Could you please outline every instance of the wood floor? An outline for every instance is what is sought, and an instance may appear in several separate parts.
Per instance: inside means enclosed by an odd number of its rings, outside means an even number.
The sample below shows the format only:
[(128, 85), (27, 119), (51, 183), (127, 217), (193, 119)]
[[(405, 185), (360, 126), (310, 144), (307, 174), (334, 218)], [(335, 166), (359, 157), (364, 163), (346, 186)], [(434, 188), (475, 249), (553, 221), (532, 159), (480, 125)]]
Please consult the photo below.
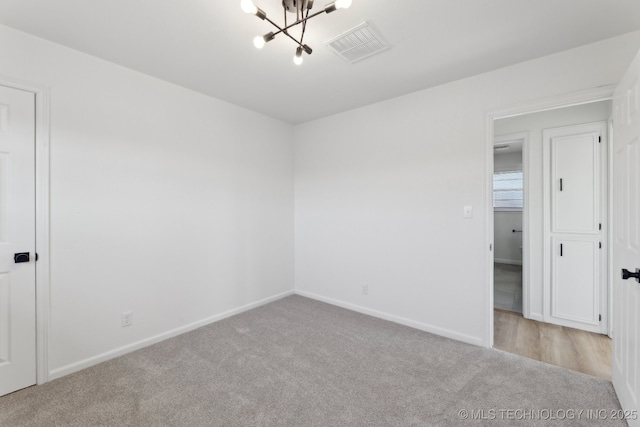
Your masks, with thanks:
[(611, 339), (606, 336), (575, 329), (535, 321), (523, 318), (521, 314), (495, 308), (494, 315), (494, 348), (576, 371), (611, 380)]

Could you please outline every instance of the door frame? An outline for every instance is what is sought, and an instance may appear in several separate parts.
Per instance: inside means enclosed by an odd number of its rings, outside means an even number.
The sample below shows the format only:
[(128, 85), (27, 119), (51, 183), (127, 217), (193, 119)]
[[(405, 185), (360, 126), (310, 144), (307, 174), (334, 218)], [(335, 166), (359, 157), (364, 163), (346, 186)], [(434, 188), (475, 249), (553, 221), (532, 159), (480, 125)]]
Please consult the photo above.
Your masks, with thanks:
[[(494, 238), (493, 187), (494, 121), (500, 119), (596, 102), (612, 100), (616, 85), (606, 85), (600, 87), (521, 103), (489, 111), (485, 115), (484, 186), (484, 201), (485, 215), (484, 234), (484, 324), (483, 345), (492, 349), (494, 342), (494, 323), (493, 274), (494, 254), (493, 250)], [(608, 176), (610, 180), (612, 171), (609, 158)], [(608, 270), (612, 272), (610, 264)], [(611, 316), (611, 311), (606, 315)], [(530, 191), (526, 187), (525, 192)]]
[(33, 93), (35, 97), (35, 228), (35, 246), (38, 260), (35, 264), (36, 308), (36, 381), (38, 385), (48, 382), (49, 378), (48, 349), (48, 341), (50, 318), (49, 308), (50, 302), (50, 162), (50, 88), (4, 76), (0, 76), (0, 85)]

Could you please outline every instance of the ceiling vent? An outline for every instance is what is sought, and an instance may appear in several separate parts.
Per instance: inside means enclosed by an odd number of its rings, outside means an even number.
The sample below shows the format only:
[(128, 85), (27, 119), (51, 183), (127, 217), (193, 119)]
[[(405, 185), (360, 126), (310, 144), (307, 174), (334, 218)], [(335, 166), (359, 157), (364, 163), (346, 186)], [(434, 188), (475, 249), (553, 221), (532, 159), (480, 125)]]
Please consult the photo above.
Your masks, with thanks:
[(331, 49), (342, 58), (349, 63), (354, 63), (388, 49), (388, 46), (375, 31), (368, 22), (363, 23), (325, 43)]

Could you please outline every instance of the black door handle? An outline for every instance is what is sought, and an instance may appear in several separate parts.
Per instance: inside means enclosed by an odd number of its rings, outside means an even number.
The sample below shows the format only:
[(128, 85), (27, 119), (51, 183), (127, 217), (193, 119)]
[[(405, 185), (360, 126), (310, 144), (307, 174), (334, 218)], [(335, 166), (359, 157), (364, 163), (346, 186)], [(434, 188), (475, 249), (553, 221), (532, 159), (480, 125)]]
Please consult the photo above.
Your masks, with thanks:
[(622, 269), (622, 280), (626, 280), (633, 277), (636, 281), (640, 283), (640, 268), (636, 268), (634, 273), (633, 273), (626, 269)]
[(14, 262), (16, 263), (20, 263), (29, 262), (30, 260), (30, 253), (28, 252), (25, 252), (21, 253), (15, 253), (14, 256)]

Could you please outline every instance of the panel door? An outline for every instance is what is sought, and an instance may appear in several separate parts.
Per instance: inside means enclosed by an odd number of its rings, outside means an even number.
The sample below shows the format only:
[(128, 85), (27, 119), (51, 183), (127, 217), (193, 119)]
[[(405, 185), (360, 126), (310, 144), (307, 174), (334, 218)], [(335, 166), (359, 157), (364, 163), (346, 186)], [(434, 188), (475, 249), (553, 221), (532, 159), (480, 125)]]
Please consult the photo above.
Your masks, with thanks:
[[(35, 276), (35, 175), (34, 166), (35, 144), (35, 97), (33, 93), (0, 86), (0, 396), (36, 383)], [(26, 255), (16, 257), (15, 253), (29, 253), (30, 262), (15, 262), (26, 260)]]
[(554, 187), (552, 194), (552, 232), (559, 233), (593, 233), (598, 231), (599, 217), (600, 152), (599, 139), (599, 132), (589, 132), (573, 135), (559, 136), (551, 138), (552, 183)]
[(622, 280), (621, 271), (624, 267), (633, 272), (640, 267), (640, 104), (640, 96), (638, 82), (640, 78), (640, 52), (626, 73), (616, 91), (614, 96), (613, 197), (613, 329), (613, 346), (612, 381), (622, 407), (627, 411), (637, 411), (628, 418), (629, 427), (640, 427), (640, 347), (640, 283), (633, 279)]
[(601, 248), (601, 242), (606, 241), (602, 234), (601, 223), (606, 220), (606, 199), (606, 176), (603, 172), (602, 160), (606, 155), (606, 122), (597, 122), (544, 130), (543, 134), (544, 148), (549, 153), (545, 161), (548, 167), (545, 177), (549, 204), (545, 211), (548, 221), (545, 231), (545, 261), (548, 265), (545, 287), (545, 322), (557, 324), (602, 334), (606, 327), (607, 304), (606, 285), (606, 248)]
[(552, 238), (553, 253), (551, 291), (551, 315), (559, 323), (594, 332), (600, 332), (600, 257), (599, 240), (595, 238), (585, 238), (566, 236)]

